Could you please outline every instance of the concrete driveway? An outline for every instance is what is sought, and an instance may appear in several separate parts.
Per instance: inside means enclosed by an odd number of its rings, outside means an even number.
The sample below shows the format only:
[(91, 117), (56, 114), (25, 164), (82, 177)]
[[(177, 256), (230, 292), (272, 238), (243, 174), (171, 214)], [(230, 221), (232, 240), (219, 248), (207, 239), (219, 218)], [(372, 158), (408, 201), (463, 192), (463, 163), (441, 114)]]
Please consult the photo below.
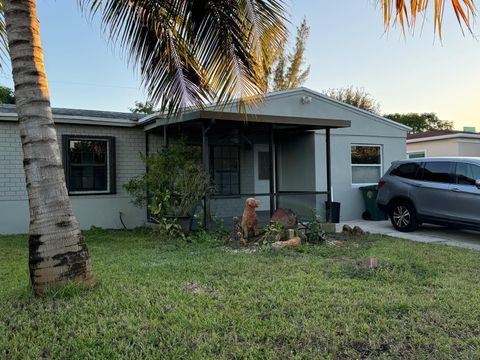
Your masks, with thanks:
[(391, 224), (390, 221), (371, 221), (360, 220), (356, 221), (351, 221), (336, 225), (340, 232), (343, 225), (347, 224), (352, 227), (356, 225), (373, 234), (379, 234), (421, 242), (441, 244), (471, 249), (480, 250), (480, 232), (453, 229), (432, 225), (422, 225), (417, 231), (410, 233), (404, 233), (396, 231)]

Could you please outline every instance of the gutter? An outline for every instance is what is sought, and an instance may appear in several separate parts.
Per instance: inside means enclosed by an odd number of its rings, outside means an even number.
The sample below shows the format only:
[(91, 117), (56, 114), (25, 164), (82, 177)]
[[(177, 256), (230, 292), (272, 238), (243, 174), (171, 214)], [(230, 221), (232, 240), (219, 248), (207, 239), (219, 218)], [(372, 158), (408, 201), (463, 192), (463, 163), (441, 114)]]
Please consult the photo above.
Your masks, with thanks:
[(480, 139), (480, 134), (475, 134), (457, 133), (459, 134), (454, 134), (435, 136), (419, 138), (407, 139), (407, 144), (414, 143), (433, 141), (443, 140), (447, 139), (464, 138), (476, 139)]

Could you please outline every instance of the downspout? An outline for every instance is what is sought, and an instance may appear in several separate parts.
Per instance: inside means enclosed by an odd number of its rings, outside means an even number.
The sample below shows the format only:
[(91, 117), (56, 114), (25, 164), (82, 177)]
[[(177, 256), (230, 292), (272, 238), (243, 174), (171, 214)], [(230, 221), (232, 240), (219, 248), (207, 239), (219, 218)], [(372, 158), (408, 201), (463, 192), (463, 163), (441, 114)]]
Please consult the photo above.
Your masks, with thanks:
[(332, 190), (331, 167), (331, 129), (326, 127), (326, 162), (327, 184), (327, 212), (326, 217), (327, 223), (331, 222), (332, 206)]

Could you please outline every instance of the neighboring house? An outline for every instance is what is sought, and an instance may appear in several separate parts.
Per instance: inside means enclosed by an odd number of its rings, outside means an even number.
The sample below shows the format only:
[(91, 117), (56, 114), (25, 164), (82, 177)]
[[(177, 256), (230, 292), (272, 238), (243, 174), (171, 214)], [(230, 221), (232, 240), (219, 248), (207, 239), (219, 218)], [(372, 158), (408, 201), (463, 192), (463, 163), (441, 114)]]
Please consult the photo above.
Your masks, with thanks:
[(448, 130), (435, 130), (414, 134), (410, 134), (407, 138), (407, 157), (410, 158), (436, 157), (445, 156), (457, 156), (480, 157), (480, 133), (464, 131)]
[[(217, 191), (203, 205), (203, 215), (228, 219), (234, 216), (241, 216), (245, 199), (254, 195), (263, 202), (258, 212), (267, 213), (279, 207), (291, 207), (303, 217), (308, 217), (312, 208), (325, 217), (325, 201), (332, 200), (341, 203), (341, 220), (360, 219), (364, 206), (358, 187), (369, 184), (375, 184), (392, 161), (405, 158), (406, 154), (405, 141), (409, 128), (384, 118), (331, 99), (309, 89), (301, 88), (268, 94), (258, 108), (248, 109), (246, 114), (239, 111), (236, 103), (222, 107), (210, 106), (201, 110), (191, 109), (184, 111), (180, 117), (168, 119), (162, 114), (147, 115), (84, 110), (52, 109), (62, 153), (67, 184), (76, 216), (84, 229), (93, 226), (108, 228), (134, 227), (143, 225), (147, 219), (147, 210), (133, 206), (123, 186), (130, 178), (142, 175), (145, 170), (139, 153), (152, 153), (161, 147), (182, 137), (202, 149), (204, 166), (211, 174)], [(0, 105), (0, 233), (20, 233), (28, 231), (28, 205), (22, 163), (22, 155), (15, 107), (11, 105)]]

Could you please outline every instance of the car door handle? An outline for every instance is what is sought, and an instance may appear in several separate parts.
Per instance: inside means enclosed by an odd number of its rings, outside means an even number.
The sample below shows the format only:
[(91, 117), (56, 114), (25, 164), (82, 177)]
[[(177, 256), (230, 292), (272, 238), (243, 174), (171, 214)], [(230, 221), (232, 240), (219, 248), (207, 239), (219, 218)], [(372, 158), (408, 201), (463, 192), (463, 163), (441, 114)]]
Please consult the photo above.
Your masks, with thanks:
[(458, 188), (452, 188), (451, 190), (454, 192), (459, 192), (462, 191)]

